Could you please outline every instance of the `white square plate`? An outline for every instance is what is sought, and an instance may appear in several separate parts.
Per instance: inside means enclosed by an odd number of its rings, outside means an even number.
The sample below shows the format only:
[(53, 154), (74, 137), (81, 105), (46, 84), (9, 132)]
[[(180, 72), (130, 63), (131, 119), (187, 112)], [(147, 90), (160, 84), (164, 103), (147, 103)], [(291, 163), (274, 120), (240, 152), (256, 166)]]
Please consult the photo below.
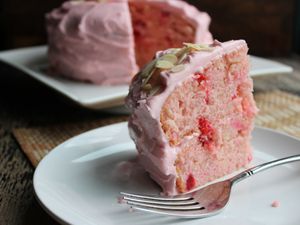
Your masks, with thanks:
[[(84, 107), (92, 109), (101, 109), (123, 105), (126, 96), (128, 92), (128, 85), (118, 86), (106, 86), (96, 85), (68, 80), (63, 78), (48, 76), (43, 70), (47, 65), (47, 46), (39, 46), (37, 47), (31, 47), (0, 52), (0, 60), (20, 70), (64, 95), (78, 104)], [(281, 73), (290, 73), (294, 70), (286, 65), (259, 57), (251, 56), (251, 65), (250, 75), (254, 77), (263, 75)]]

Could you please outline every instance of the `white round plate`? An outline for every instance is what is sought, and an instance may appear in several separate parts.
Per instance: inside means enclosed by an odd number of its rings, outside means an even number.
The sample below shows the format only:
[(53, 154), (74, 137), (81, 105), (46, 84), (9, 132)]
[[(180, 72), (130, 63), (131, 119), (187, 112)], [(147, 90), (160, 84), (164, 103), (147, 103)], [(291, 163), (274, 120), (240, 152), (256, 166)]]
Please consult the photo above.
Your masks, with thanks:
[[(136, 155), (135, 147), (128, 134), (127, 123), (121, 123), (90, 131), (73, 138), (58, 146), (43, 159), (37, 168), (34, 175), (34, 190), (39, 201), (46, 211), (61, 223), (90, 225), (101, 224), (109, 225), (156, 224), (213, 225), (217, 224), (228, 225), (255, 225), (268, 224), (277, 225), (281, 224), (298, 225), (300, 220), (300, 161), (274, 168), (254, 176), (236, 185), (233, 190), (232, 197), (228, 206), (222, 213), (216, 216), (204, 219), (186, 220), (149, 214), (136, 211), (130, 212), (128, 206), (118, 203), (117, 198), (120, 191), (143, 193), (159, 193), (159, 187), (141, 170), (137, 170), (132, 173), (129, 179), (125, 179), (124, 173), (120, 171), (120, 163), (135, 159)], [(256, 164), (300, 153), (300, 141), (286, 135), (262, 128), (255, 128), (253, 134), (254, 160), (252, 164)], [(271, 203), (275, 200), (280, 201), (280, 207), (276, 208), (271, 207)]]

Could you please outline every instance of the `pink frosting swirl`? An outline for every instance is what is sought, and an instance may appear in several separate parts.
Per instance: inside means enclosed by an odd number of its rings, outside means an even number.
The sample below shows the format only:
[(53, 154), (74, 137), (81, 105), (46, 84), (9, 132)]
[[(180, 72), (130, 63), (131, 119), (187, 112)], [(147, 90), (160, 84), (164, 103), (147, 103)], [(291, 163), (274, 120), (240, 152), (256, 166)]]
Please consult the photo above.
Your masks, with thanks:
[(127, 1), (113, 1), (102, 3), (90, 1), (86, 2), (80, 2), (70, 1), (65, 3), (59, 8), (46, 15), (49, 47), (49, 62), (51, 67), (56, 73), (76, 79), (106, 85), (125, 84), (129, 83), (131, 79), (130, 75), (135, 73), (138, 70), (135, 59), (133, 34), (128, 5)]

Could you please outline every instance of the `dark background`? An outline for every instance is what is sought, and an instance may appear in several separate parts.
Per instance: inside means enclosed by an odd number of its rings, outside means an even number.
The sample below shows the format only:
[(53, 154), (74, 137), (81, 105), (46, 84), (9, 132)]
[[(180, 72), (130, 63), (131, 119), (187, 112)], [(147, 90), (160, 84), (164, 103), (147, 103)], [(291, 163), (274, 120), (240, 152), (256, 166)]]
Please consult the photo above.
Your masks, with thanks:
[[(294, 0), (221, 0), (217, 1), (205, 0), (186, 0), (200, 9), (209, 13), (212, 18), (211, 28), (210, 29), (214, 36), (221, 41), (243, 38), (248, 42), (250, 49), (250, 53), (265, 56), (286, 56), (292, 53), (300, 50), (300, 16), (299, 18), (300, 1)], [(44, 21), (44, 14), (54, 8), (59, 6), (64, 0), (28, 0), (24, 1), (18, 0), (0, 0), (0, 50), (29, 46), (45, 44), (46, 40)]]

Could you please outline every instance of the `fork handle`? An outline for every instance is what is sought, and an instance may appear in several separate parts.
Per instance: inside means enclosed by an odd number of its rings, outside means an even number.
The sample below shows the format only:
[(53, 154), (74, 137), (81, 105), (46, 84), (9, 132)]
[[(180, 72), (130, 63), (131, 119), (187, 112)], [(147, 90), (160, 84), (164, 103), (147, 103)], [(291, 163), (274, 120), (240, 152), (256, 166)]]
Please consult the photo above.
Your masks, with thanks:
[(293, 156), (287, 157), (280, 159), (279, 159), (265, 163), (262, 164), (251, 168), (246, 170), (235, 176), (230, 180), (234, 183), (236, 183), (245, 179), (253, 175), (273, 167), (288, 163), (294, 162), (296, 161), (300, 161), (300, 155), (295, 155)]

